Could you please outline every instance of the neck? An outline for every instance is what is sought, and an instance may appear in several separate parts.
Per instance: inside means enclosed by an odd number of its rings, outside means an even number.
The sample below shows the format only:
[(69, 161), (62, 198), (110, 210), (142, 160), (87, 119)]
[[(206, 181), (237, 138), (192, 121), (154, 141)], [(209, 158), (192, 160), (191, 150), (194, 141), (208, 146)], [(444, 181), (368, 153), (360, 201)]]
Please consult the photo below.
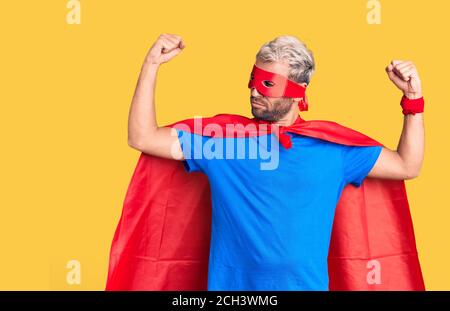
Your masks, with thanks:
[(283, 117), (279, 120), (272, 123), (273, 124), (275, 124), (279, 126), (289, 126), (293, 124), (297, 119), (299, 114), (299, 110), (298, 107), (294, 107), (297, 109), (293, 109), (290, 111)]

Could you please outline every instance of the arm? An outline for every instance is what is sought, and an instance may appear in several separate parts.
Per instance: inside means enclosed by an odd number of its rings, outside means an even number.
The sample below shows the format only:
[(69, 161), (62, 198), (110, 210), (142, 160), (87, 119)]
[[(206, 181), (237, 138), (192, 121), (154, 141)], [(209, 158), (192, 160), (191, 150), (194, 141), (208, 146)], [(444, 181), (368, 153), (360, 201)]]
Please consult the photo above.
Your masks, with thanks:
[[(414, 178), (419, 175), (424, 156), (424, 120), (423, 113), (417, 113), (413, 115), (409, 114), (404, 116), (403, 127), (398, 146), (396, 151), (391, 150), (383, 147), (380, 156), (372, 169), (367, 176), (372, 177), (401, 180)], [(414, 65), (410, 62), (393, 61), (386, 69), (390, 79), (408, 98), (413, 99), (422, 97), (421, 84), (417, 71)]]
[(128, 126), (128, 142), (129, 146), (142, 152), (157, 156), (179, 160), (183, 160), (183, 154), (178, 139), (176, 130), (169, 127), (158, 127), (155, 114), (154, 94), (155, 90), (157, 72), (161, 64), (167, 62), (179, 53), (184, 48), (184, 44), (181, 38), (175, 35), (162, 34), (154, 44), (147, 55), (141, 70), (129, 113)]

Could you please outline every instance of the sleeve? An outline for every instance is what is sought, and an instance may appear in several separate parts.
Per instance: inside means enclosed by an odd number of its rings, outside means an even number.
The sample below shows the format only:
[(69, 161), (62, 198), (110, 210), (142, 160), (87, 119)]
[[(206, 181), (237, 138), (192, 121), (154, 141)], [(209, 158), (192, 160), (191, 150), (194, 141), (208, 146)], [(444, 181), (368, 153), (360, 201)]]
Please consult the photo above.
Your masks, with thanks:
[(186, 131), (176, 129), (178, 134), (178, 138), (185, 160), (182, 161), (185, 169), (187, 172), (191, 172), (200, 171), (205, 173), (206, 164), (207, 160), (203, 155), (203, 147), (206, 137)]
[(359, 187), (368, 174), (375, 164), (382, 150), (382, 146), (343, 146), (343, 165), (345, 184), (351, 183), (357, 187)]

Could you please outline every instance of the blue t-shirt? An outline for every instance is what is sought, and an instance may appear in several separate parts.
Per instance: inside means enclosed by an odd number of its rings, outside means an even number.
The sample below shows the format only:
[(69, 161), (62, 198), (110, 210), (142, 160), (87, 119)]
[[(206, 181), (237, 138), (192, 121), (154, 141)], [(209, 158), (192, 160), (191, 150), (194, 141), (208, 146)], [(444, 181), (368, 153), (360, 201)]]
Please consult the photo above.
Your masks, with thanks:
[(292, 149), (284, 149), (273, 134), (247, 138), (212, 138), (177, 130), (180, 143), (185, 157), (184, 166), (188, 172), (199, 171), (207, 175), (211, 187), (212, 207), (212, 220), (208, 274), (208, 290), (328, 290), (328, 273), (327, 260), (335, 209), (343, 189), (349, 183), (359, 186), (374, 165), (381, 151), (382, 146), (347, 146), (301, 135), (291, 133)]

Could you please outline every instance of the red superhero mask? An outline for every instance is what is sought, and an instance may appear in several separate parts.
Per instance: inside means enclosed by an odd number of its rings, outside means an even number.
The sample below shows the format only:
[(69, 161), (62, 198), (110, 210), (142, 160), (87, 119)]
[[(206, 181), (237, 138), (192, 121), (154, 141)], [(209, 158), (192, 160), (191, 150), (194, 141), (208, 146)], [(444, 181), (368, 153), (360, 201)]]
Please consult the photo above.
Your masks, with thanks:
[(248, 88), (252, 88), (255, 87), (258, 92), (263, 95), (267, 97), (276, 97), (299, 98), (303, 98), (299, 103), (300, 111), (307, 111), (308, 107), (307, 98), (305, 92), (306, 88), (282, 75), (264, 70), (254, 65), (253, 67), (248, 85)]

